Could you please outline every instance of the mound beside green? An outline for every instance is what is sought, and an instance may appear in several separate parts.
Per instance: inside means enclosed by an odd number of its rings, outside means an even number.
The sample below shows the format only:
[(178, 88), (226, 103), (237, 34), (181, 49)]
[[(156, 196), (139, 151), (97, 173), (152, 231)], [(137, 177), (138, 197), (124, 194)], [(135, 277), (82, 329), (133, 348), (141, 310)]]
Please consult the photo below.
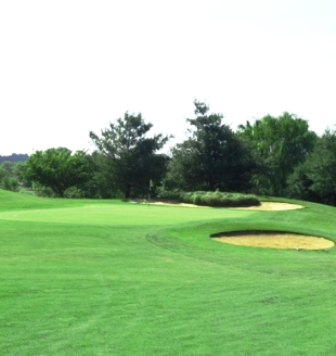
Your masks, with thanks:
[(256, 196), (249, 194), (229, 193), (217, 191), (213, 192), (201, 191), (197, 191), (191, 192), (182, 193), (180, 197), (181, 202), (193, 204), (201, 206), (222, 207), (243, 207), (256, 206), (260, 205), (260, 202)]

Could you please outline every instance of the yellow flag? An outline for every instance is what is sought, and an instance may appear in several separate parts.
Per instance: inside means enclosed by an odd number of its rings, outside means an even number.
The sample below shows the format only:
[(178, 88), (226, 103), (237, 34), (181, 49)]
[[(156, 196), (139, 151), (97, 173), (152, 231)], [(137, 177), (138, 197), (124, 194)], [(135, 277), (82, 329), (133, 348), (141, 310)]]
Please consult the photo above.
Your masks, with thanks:
[(154, 184), (152, 179), (150, 179), (149, 182), (149, 187), (150, 189), (154, 187)]

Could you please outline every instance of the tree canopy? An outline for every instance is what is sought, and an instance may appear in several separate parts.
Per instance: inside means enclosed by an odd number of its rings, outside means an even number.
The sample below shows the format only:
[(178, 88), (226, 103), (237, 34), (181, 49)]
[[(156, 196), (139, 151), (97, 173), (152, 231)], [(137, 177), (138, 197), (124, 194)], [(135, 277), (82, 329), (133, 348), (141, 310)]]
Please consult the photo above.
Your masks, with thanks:
[(311, 200), (333, 205), (336, 205), (336, 132), (327, 129), (322, 136), (323, 137), (318, 138), (314, 149), (304, 162), (295, 169), (293, 173), (289, 178), (289, 195), (292, 197)]
[(204, 103), (195, 100), (195, 118), (186, 120), (191, 126), (189, 130), (190, 137), (182, 143), (177, 145), (172, 151), (172, 159), (170, 165), (169, 176), (167, 181), (174, 181), (180, 188), (190, 190), (211, 190), (219, 189), (227, 191), (237, 190), (243, 190), (248, 180), (248, 174), (250, 162), (248, 155), (242, 144), (236, 137), (234, 133), (229, 126), (222, 123), (223, 115), (214, 113), (209, 114), (209, 107)]
[(91, 179), (92, 175), (92, 171), (90, 163), (85, 152), (81, 151), (77, 151), (73, 155), (71, 151), (66, 148), (52, 148), (45, 151), (36, 151), (26, 162), (24, 170), (25, 177), (29, 180), (51, 189), (58, 197), (64, 197), (64, 193), (68, 188), (77, 186)]
[(258, 192), (277, 196), (282, 195), (287, 185), (287, 179), (297, 165), (305, 160), (308, 154), (313, 150), (317, 135), (309, 129), (308, 123), (304, 120), (292, 114), (284, 112), (280, 117), (273, 117), (268, 115), (258, 120), (252, 125), (247, 121), (246, 125), (239, 125), (238, 136), (247, 144), (256, 164), (257, 169), (254, 175), (254, 185)]
[(168, 157), (166, 155), (157, 153), (169, 141), (169, 136), (165, 136), (158, 134), (148, 137), (147, 135), (153, 125), (144, 121), (141, 114), (135, 115), (130, 115), (127, 111), (122, 118), (118, 118), (115, 123), (111, 123), (107, 129), (102, 130), (101, 135), (90, 132), (90, 137), (99, 151), (106, 157), (110, 175), (117, 189), (123, 192), (125, 198), (129, 198), (132, 192), (148, 192), (149, 180), (160, 181), (165, 174)]

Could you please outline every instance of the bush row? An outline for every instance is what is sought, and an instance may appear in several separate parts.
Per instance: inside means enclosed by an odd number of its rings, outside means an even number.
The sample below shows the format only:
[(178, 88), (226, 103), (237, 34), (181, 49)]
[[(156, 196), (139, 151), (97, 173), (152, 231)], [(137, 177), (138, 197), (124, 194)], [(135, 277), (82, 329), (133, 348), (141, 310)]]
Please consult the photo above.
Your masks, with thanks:
[(255, 195), (248, 194), (230, 193), (221, 192), (217, 191), (213, 192), (199, 191), (189, 192), (181, 193), (180, 198), (181, 202), (186, 203), (204, 206), (221, 207), (241, 207), (256, 206), (260, 205), (260, 201), (258, 199)]

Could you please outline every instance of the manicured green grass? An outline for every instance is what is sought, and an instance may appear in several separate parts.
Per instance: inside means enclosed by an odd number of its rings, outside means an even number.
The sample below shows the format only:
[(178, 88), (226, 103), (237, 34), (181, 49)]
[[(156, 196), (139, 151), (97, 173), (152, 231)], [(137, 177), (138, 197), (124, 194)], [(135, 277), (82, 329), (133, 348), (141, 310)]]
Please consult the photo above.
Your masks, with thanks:
[(333, 355), (336, 350), (334, 331), (336, 320), (336, 257), (334, 248), (326, 251), (302, 251), (250, 248), (219, 243), (210, 239), (209, 234), (223, 231), (248, 229), (283, 230), (310, 234), (328, 238), (336, 242), (336, 208), (304, 202), (306, 208), (301, 210), (269, 212), (233, 209), (164, 207), (109, 201), (45, 199), (0, 191), (0, 355), (49, 355), (239, 355)]

